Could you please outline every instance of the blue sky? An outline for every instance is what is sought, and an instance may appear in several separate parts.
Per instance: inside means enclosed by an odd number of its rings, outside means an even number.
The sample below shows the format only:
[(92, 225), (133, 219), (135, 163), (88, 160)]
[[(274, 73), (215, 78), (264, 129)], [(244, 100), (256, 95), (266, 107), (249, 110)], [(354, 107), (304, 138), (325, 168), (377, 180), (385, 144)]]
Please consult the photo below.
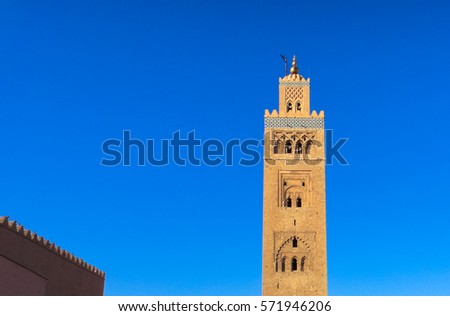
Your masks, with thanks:
[(327, 202), (329, 295), (450, 295), (449, 172), (450, 41), (449, 2), (414, 1), (153, 1), (0, 1), (0, 211), (107, 272), (105, 295), (259, 295), (261, 291), (262, 162), (252, 167), (220, 166), (111, 167), (100, 166), (102, 141), (121, 137), (123, 130), (131, 130), (133, 138), (167, 140), (177, 129), (184, 135), (193, 130), (200, 139), (262, 139), (264, 110), (277, 108), (278, 79), (285, 71), (279, 54), (296, 55), (301, 74), (311, 78), (311, 108), (326, 112), (326, 128), (333, 129), (335, 138), (350, 138), (341, 151), (351, 165), (334, 164), (327, 167)]

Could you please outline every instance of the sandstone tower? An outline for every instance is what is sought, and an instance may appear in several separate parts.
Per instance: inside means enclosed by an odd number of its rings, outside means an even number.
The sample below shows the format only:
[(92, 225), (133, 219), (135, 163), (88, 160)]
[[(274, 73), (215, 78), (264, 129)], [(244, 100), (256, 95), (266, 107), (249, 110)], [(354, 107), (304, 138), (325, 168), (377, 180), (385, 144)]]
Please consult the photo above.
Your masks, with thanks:
[(264, 200), (263, 233), (263, 295), (327, 295), (326, 229), (325, 183), (324, 112), (310, 111), (310, 80), (302, 77), (298, 72), (295, 56), (294, 57), (290, 74), (279, 80), (279, 111), (265, 112)]

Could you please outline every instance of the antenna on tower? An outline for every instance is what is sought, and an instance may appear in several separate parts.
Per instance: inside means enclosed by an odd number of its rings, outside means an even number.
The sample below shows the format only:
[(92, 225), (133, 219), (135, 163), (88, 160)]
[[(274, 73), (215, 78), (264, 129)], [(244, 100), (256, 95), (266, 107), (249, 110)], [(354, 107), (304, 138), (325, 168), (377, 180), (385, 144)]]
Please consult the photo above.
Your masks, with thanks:
[(282, 54), (279, 55), (282, 57), (282, 58), (285, 64), (285, 74), (287, 77), (288, 73), (288, 60), (286, 56)]

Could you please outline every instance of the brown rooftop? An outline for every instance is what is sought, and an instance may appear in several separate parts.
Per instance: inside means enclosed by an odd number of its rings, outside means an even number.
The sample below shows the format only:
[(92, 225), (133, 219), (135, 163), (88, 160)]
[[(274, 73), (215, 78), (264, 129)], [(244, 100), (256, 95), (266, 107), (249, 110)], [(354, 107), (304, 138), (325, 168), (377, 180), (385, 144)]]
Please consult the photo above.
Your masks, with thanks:
[(34, 232), (32, 232), (28, 229), (26, 229), (15, 221), (10, 221), (8, 216), (0, 216), (0, 226), (2, 226), (13, 232), (14, 232), (41, 246), (63, 258), (90, 272), (95, 274), (103, 279), (105, 278), (105, 273), (97, 268), (89, 264), (80, 258), (56, 245), (43, 237)]

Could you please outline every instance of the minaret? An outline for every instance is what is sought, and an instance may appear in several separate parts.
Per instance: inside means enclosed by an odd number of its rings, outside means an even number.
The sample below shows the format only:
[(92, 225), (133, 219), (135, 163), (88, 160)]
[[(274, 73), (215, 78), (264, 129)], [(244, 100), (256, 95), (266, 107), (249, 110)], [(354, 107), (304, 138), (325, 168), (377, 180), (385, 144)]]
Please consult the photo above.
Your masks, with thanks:
[(279, 110), (265, 111), (265, 134), (264, 175), (263, 258), (262, 295), (327, 295), (326, 229), (325, 176), (324, 119), (323, 110), (318, 114), (314, 111), (310, 112), (310, 80), (302, 77), (299, 73), (295, 56), (294, 57), (290, 74), (279, 80)]

